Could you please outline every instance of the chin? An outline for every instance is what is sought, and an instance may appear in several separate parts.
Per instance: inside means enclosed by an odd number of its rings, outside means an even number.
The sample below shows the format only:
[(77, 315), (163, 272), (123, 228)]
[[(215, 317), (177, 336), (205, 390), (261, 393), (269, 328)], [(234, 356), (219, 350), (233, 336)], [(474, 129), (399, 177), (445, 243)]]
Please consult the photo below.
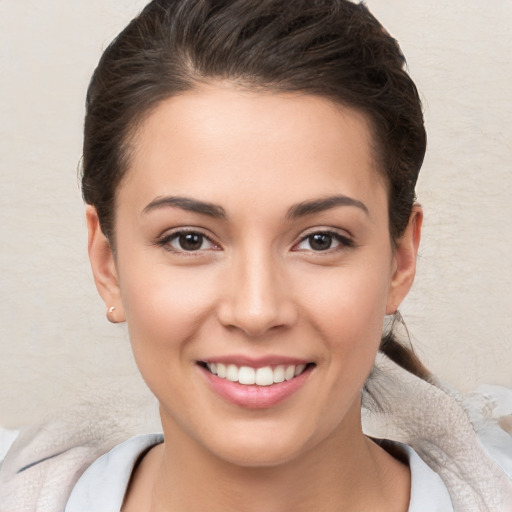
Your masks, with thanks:
[(286, 464), (301, 457), (322, 440), (325, 436), (311, 428), (306, 419), (302, 417), (301, 421), (287, 422), (283, 424), (276, 424), (276, 421), (259, 421), (252, 424), (241, 424), (236, 422), (223, 428), (216, 429), (215, 435), (204, 436), (200, 442), (203, 448), (209, 451), (216, 458), (239, 467), (252, 468), (270, 468)]
[(242, 446), (237, 443), (233, 443), (228, 447), (219, 447), (213, 450), (214, 455), (228, 463), (243, 468), (269, 468), (281, 466), (298, 458), (307, 449), (302, 445), (298, 447), (296, 443), (292, 443), (278, 438), (270, 441), (266, 440), (261, 442), (244, 443)]

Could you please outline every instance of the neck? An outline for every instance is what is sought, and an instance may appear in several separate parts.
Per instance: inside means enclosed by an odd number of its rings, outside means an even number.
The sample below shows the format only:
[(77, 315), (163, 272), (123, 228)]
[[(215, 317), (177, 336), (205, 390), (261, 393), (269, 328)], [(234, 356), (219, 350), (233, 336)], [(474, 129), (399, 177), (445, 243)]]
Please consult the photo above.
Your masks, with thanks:
[(355, 429), (339, 429), (314, 448), (288, 462), (266, 467), (243, 467), (224, 461), (207, 451), (171, 424), (163, 425), (167, 439), (174, 440), (162, 447), (153, 455), (152, 474), (148, 481), (152, 481), (152, 493), (146, 497), (151, 503), (150, 512), (192, 511), (205, 510), (213, 512), (259, 512), (262, 508), (269, 512), (321, 510), (327, 512), (343, 510), (408, 510), (410, 479), (408, 469), (385, 452), (362, 434), (359, 417), (359, 426)]

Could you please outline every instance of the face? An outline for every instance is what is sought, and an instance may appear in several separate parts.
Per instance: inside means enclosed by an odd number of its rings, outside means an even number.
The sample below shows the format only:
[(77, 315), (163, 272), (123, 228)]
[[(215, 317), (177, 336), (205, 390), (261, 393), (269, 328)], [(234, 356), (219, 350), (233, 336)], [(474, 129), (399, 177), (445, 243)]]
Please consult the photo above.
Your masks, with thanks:
[(364, 116), (318, 97), (242, 91), (221, 83), (165, 100), (149, 115), (134, 137), (131, 165), (117, 193), (115, 258), (98, 227), (96, 213), (89, 208), (90, 253), (97, 284), (107, 306), (115, 306), (116, 321), (127, 320), (133, 350), (142, 375), (161, 404), (162, 423), (167, 437), (235, 464), (260, 466), (284, 463), (322, 446), (360, 434), (360, 391), (370, 371), (379, 345), (384, 315), (395, 311), (412, 283), (419, 228), (419, 212), (414, 215), (403, 239), (393, 246), (389, 234), (386, 187), (376, 168), (369, 130)]

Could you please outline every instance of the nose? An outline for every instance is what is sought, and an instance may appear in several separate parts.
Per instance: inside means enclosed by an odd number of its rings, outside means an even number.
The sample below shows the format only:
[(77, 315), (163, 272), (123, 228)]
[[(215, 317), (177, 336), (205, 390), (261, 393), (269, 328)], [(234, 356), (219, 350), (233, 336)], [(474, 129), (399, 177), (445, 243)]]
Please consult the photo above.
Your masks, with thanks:
[(261, 251), (257, 255), (253, 250), (251, 254), (242, 255), (228, 268), (229, 276), (225, 279), (223, 297), (218, 306), (218, 319), (226, 327), (239, 329), (251, 337), (261, 337), (273, 329), (290, 327), (298, 319), (297, 310), (286, 274), (277, 259)]

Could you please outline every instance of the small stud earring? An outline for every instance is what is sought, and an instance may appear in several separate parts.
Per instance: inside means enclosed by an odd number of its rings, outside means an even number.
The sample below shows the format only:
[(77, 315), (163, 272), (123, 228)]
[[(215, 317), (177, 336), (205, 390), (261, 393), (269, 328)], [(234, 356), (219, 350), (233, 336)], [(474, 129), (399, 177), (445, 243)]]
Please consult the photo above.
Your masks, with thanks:
[(109, 322), (113, 323), (117, 323), (113, 316), (113, 314), (116, 308), (113, 306), (112, 306), (108, 308), (107, 315), (106, 315)]

